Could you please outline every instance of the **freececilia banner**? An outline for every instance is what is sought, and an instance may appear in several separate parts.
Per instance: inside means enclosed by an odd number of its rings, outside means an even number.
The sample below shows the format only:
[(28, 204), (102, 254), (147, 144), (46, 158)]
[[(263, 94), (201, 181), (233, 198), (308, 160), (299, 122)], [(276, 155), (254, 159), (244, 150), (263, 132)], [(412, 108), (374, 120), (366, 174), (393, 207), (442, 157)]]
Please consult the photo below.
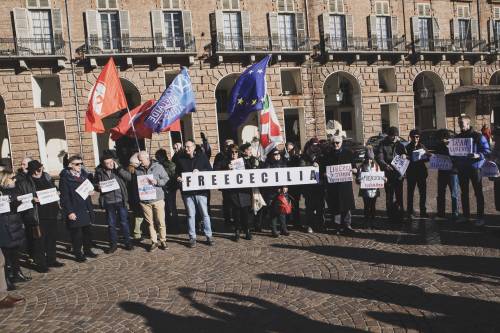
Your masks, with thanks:
[(237, 170), (217, 171), (190, 172), (182, 174), (182, 187), (183, 191), (219, 189), (244, 188), (299, 185), (312, 184), (317, 184), (319, 179), (319, 168), (315, 167), (294, 167), (290, 168), (260, 169)]

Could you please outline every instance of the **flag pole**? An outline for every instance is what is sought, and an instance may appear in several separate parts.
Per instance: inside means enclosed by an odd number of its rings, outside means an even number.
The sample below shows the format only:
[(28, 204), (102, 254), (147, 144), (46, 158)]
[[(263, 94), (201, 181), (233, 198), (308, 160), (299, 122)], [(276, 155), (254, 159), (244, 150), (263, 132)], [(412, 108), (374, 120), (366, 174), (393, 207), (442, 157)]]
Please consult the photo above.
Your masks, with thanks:
[(129, 107), (127, 105), (127, 111), (130, 119), (131, 127), (133, 131), (136, 143), (138, 150), (139, 153), (141, 151), (138, 139), (135, 128), (134, 122), (130, 113)]

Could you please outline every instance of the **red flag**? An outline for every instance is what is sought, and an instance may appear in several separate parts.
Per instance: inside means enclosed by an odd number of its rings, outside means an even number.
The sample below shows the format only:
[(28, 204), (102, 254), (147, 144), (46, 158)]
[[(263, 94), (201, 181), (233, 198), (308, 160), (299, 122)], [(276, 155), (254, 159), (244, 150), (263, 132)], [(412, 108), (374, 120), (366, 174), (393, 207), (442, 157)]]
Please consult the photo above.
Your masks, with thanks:
[(97, 80), (92, 92), (86, 115), (85, 128), (85, 132), (92, 132), (103, 133), (105, 130), (102, 119), (116, 112), (127, 108), (127, 103), (113, 59), (111, 57), (103, 69)]
[[(112, 140), (116, 141), (121, 137), (126, 135), (133, 138), (136, 135), (138, 139), (143, 139), (145, 138), (152, 139), (152, 129), (147, 126), (144, 122), (150, 113), (151, 111), (151, 107), (155, 104), (155, 100), (148, 100), (143, 104), (135, 108), (128, 113), (123, 115), (118, 125), (110, 130)], [(181, 131), (180, 126), (180, 120), (176, 121), (162, 132), (171, 131)], [(135, 130), (135, 135), (134, 134), (134, 128)], [(134, 127), (132, 127), (132, 123)]]

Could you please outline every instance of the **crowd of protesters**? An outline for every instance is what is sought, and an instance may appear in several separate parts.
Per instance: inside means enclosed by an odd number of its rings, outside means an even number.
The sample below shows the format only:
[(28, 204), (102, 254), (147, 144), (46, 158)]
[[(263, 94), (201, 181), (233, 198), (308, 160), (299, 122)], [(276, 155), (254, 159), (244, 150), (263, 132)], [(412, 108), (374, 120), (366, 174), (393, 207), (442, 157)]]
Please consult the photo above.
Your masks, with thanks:
[[(16, 174), (4, 169), (0, 169), (0, 190), (3, 197), (9, 197), (10, 211), (0, 214), (0, 268), (4, 268), (5, 274), (0, 274), (0, 308), (14, 306), (24, 299), (7, 294), (7, 290), (15, 290), (15, 284), (31, 280), (20, 268), (20, 257), (25, 255), (36, 270), (43, 273), (64, 265), (56, 259), (57, 220), (64, 220), (71, 242), (71, 248), (76, 262), (82, 262), (95, 257), (91, 227), (96, 219), (91, 195), (84, 197), (76, 190), (88, 180), (93, 184), (95, 193), (99, 193), (99, 205), (105, 212), (109, 236), (108, 254), (118, 250), (119, 235), (116, 229), (120, 228), (125, 250), (132, 250), (136, 244), (142, 244), (143, 234), (148, 237), (148, 251), (167, 250), (167, 228), (178, 229), (181, 222), (176, 208), (176, 198), (179, 191), (186, 210), (189, 247), (196, 247), (197, 235), (204, 234), (208, 246), (214, 246), (210, 204), (210, 190), (186, 191), (181, 187), (182, 173), (233, 169), (235, 160), (243, 158), (245, 169), (315, 166), (319, 168), (320, 179), (317, 184), (255, 188), (221, 189), (224, 223), (234, 228), (234, 240), (252, 240), (252, 231), (261, 232), (267, 221), (273, 237), (289, 236), (288, 226), (292, 225), (308, 233), (325, 231), (329, 227), (339, 233), (355, 233), (351, 225), (352, 211), (355, 207), (355, 196), (352, 182), (328, 183), (326, 173), (327, 166), (351, 164), (354, 181), (361, 182), (361, 172), (382, 171), (385, 176), (386, 213), (389, 221), (395, 223), (414, 219), (417, 215), (413, 208), (414, 191), (419, 188), (419, 218), (427, 218), (427, 161), (433, 154), (450, 155), (448, 150), (449, 130), (438, 130), (438, 148), (431, 153), (421, 142), (419, 129), (412, 130), (409, 135), (410, 141), (406, 146), (399, 137), (398, 128), (390, 127), (382, 141), (375, 147), (367, 146), (363, 163), (356, 164), (353, 152), (343, 147), (343, 137), (333, 136), (326, 140), (310, 139), (302, 150), (293, 143), (287, 143), (282, 149), (274, 148), (264, 157), (258, 156), (250, 143), (237, 146), (233, 140), (227, 140), (211, 165), (211, 149), (204, 135), (199, 146), (192, 140), (186, 140), (183, 145), (175, 143), (173, 157), (169, 159), (164, 149), (157, 150), (153, 158), (145, 151), (136, 152), (130, 159), (128, 165), (120, 165), (114, 151), (105, 151), (100, 159), (100, 163), (93, 173), (85, 169), (81, 156), (71, 156), (65, 160), (65, 166), (59, 175), (58, 191), (61, 201), (41, 206), (35, 192), (57, 187), (39, 161), (25, 158)], [(466, 222), (470, 219), (469, 184), (472, 183), (477, 209), (476, 226), (484, 226), (484, 202), (481, 169), (486, 159), (500, 164), (500, 146), (489, 145), (500, 140), (500, 129), (493, 130), (493, 139), (471, 129), (469, 117), (459, 119), (460, 131), (455, 137), (473, 139), (473, 152), (467, 156), (452, 158), (453, 166), (450, 170), (439, 170), (437, 182), (437, 219), (446, 217), (446, 189), (450, 188), (451, 202), (450, 220)], [(381, 190), (363, 188), (357, 194), (364, 202), (364, 217), (372, 227), (376, 214), (376, 202)], [(148, 176), (148, 182), (155, 192), (154, 199), (142, 200), (138, 188), (139, 176)], [(17, 196), (33, 193), (33, 207), (17, 214), (20, 203)], [(405, 174), (401, 175), (391, 164), (396, 155), (409, 160), (409, 165)], [(500, 178), (491, 178), (494, 184), (496, 210), (500, 210)], [(103, 192), (101, 182), (113, 181), (118, 185), (112, 190)], [(302, 219), (299, 203), (302, 196), (305, 202), (305, 215)], [(425, 157), (415, 160), (413, 152), (424, 150)], [(402, 198), (405, 180), (407, 192), (406, 209)], [(459, 214), (459, 201), (462, 206), (462, 219)], [(331, 221), (327, 221), (325, 211), (330, 213)], [(140, 227), (144, 224), (148, 231)]]

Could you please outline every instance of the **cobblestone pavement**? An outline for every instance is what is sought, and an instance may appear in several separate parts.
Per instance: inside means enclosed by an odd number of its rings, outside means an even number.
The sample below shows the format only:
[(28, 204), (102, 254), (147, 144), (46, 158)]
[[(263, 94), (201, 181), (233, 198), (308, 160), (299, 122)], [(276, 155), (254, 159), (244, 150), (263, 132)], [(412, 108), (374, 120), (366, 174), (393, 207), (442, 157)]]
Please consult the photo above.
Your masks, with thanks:
[[(271, 238), (268, 232), (257, 234), (252, 241), (242, 240), (236, 243), (230, 239), (231, 233), (216, 218), (216, 246), (210, 247), (200, 242), (194, 249), (187, 249), (185, 234), (169, 234), (169, 250), (149, 253), (139, 246), (132, 253), (121, 249), (113, 254), (104, 254), (83, 264), (76, 264), (66, 252), (64, 242), (59, 244), (60, 255), (66, 266), (46, 274), (33, 273), (33, 282), (19, 285), (18, 293), (26, 296), (26, 303), (13, 309), (0, 311), (0, 332), (295, 332), (394, 332), (411, 331), (434, 332), (500, 332), (500, 234), (496, 226), (500, 222), (493, 209), (491, 184), (485, 182), (487, 203), (488, 227), (480, 231), (471, 225), (425, 220), (390, 225), (382, 218), (377, 220), (375, 229), (369, 229), (359, 217), (353, 220), (358, 232), (350, 236), (340, 236), (329, 233), (308, 234), (295, 229), (289, 237)], [(213, 212), (220, 217), (220, 196), (214, 192), (213, 202), (218, 204)], [(99, 239), (105, 239), (105, 228), (96, 226), (95, 231)], [(429, 198), (431, 208), (436, 200)], [(105, 247), (105, 243), (97, 242), (99, 246)], [(378, 201), (383, 207), (383, 197)], [(429, 193), (435, 193), (431, 185)]]

